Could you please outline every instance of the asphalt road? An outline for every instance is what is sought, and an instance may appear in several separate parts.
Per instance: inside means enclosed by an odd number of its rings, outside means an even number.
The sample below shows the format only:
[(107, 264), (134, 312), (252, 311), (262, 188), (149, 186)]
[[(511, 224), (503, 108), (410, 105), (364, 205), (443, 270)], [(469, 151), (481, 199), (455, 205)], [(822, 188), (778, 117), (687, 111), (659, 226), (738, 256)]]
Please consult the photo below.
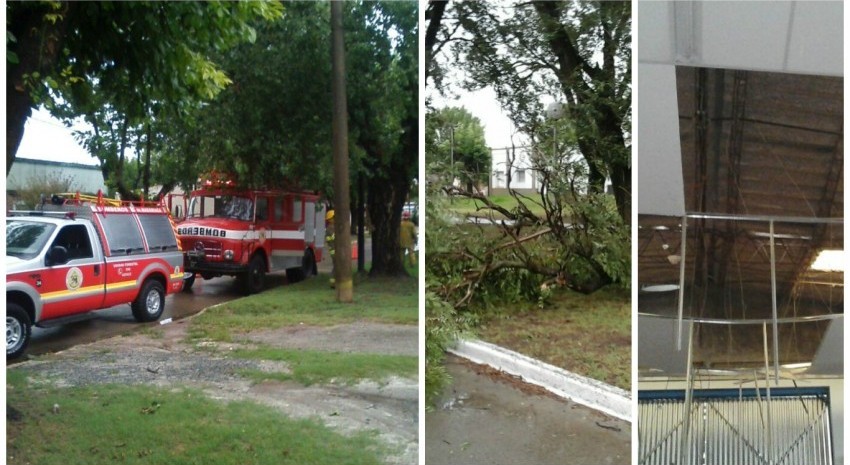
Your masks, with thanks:
[[(134, 321), (129, 303), (90, 313), (90, 319), (49, 328), (33, 327), (32, 338), (26, 354), (36, 355), (63, 350), (79, 344), (83, 344), (115, 336), (139, 329), (145, 325)], [(241, 297), (234, 277), (221, 277), (210, 280), (197, 279), (191, 291), (173, 294), (166, 297), (165, 306), (161, 320), (171, 318), (178, 320), (195, 314), (207, 307)], [(267, 289), (282, 285), (285, 281), (285, 273), (267, 275)], [(147, 325), (154, 325), (159, 323), (147, 323)]]

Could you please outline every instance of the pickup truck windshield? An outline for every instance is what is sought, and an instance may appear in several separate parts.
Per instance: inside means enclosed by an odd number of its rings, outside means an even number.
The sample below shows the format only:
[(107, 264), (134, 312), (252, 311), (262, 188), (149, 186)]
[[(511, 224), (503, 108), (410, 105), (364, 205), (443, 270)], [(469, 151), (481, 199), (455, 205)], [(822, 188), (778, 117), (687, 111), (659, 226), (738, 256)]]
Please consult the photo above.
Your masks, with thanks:
[(228, 218), (249, 221), (253, 221), (253, 204), (252, 200), (246, 197), (240, 197), (228, 195), (219, 195), (215, 196), (200, 196), (192, 198), (189, 207), (189, 217), (194, 218)]
[(51, 236), (56, 227), (54, 224), (17, 220), (7, 220), (6, 245), (6, 255), (20, 258), (26, 260), (36, 257), (41, 251), (47, 241)]

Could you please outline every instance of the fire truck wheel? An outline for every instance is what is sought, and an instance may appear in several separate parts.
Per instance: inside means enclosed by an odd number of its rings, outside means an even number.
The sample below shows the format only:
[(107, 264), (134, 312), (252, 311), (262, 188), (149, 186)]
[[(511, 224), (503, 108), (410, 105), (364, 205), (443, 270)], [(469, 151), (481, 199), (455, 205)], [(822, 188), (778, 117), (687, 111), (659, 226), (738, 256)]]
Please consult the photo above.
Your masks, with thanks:
[(148, 322), (157, 320), (162, 314), (164, 309), (165, 291), (163, 285), (158, 281), (154, 279), (148, 279), (143, 285), (141, 290), (136, 299), (131, 305), (134, 318), (139, 322)]
[(7, 337), (7, 359), (13, 359), (22, 355), (30, 340), (32, 323), (30, 317), (22, 307), (15, 303), (8, 303), (6, 313), (7, 327), (6, 331)]
[(317, 275), (318, 272), (314, 254), (312, 249), (308, 249), (305, 254), (303, 261), (303, 268), (307, 278), (311, 276)]
[(195, 273), (189, 278), (185, 279), (184, 282), (183, 291), (188, 292), (190, 291), (194, 283), (196, 278), (196, 277)]
[(254, 294), (262, 291), (265, 283), (265, 263), (261, 255), (255, 255), (251, 260), (249, 264), (247, 273), (244, 278), (243, 285), (243, 292), (247, 295)]
[(286, 270), (286, 274), (287, 278), (290, 283), (296, 283), (304, 280), (315, 274), (315, 269), (316, 265), (312, 250), (307, 249), (302, 259), (302, 263), (301, 267), (290, 268)]
[(286, 276), (289, 283), (296, 283), (305, 280), (305, 273), (303, 267), (296, 267), (294, 268), (290, 268), (286, 269)]

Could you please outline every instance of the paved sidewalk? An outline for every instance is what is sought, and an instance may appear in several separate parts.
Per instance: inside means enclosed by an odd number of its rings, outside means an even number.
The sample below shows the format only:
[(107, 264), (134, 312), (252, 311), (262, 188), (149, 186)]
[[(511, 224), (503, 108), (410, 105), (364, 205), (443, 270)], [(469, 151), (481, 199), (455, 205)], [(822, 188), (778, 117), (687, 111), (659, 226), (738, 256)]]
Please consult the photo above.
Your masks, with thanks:
[(528, 385), (506, 375), (493, 375), (493, 370), (466, 362), (456, 357), (449, 357), (447, 367), (453, 380), (433, 412), (426, 413), (425, 463), (429, 465), (472, 465), (481, 464), (504, 465), (541, 464), (577, 465), (604, 464), (629, 464), (631, 457), (631, 424), (549, 394), (539, 387)]

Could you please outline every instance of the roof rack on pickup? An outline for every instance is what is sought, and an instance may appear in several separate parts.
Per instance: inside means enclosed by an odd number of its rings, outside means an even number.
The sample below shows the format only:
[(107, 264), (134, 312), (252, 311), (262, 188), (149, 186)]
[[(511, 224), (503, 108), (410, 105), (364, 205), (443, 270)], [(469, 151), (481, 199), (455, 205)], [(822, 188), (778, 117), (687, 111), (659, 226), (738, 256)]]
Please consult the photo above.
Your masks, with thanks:
[(107, 197), (99, 190), (97, 195), (81, 194), (80, 192), (72, 193), (62, 193), (54, 194), (49, 201), (55, 205), (72, 205), (76, 206), (87, 205), (93, 205), (99, 207), (109, 206), (116, 207), (136, 206), (137, 207), (161, 207), (165, 204), (161, 201), (133, 200), (126, 200), (114, 199)]
[(44, 216), (58, 218), (68, 219), (75, 220), (77, 212), (73, 211), (55, 211), (33, 210), (8, 210), (8, 216)]
[(169, 211), (164, 201), (129, 201), (109, 198), (104, 196), (100, 190), (97, 195), (93, 195), (77, 193), (64, 193), (54, 194), (41, 205), (42, 210), (56, 212), (72, 212), (79, 217), (90, 218), (95, 213), (105, 214), (112, 213), (166, 213), (171, 216)]

